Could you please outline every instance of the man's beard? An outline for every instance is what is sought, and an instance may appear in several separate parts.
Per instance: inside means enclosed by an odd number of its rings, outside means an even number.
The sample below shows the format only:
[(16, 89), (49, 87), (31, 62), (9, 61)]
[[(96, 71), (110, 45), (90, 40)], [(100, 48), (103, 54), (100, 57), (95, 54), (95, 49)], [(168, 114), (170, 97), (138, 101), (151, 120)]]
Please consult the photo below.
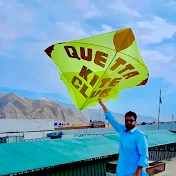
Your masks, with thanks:
[(136, 125), (129, 124), (124, 125), (126, 126), (127, 131), (132, 130), (135, 126)]

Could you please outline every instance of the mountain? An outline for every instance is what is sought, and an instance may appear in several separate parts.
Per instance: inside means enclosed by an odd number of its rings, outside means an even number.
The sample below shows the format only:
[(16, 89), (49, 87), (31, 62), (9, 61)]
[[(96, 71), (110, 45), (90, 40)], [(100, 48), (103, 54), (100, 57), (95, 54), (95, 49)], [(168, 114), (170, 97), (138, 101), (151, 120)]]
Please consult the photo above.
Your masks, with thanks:
[(82, 114), (73, 110), (69, 108), (66, 108), (56, 102), (45, 99), (34, 100), (26, 98), (21, 97), (13, 93), (5, 94), (0, 93), (0, 118), (3, 119), (53, 119), (54, 121), (61, 122), (69, 122), (73, 124), (87, 123), (89, 121)]
[[(80, 111), (73, 105), (71, 104), (65, 104), (61, 102), (58, 101), (58, 103), (63, 105), (65, 107), (73, 109), (75, 111), (79, 112), (84, 115), (88, 118), (94, 120), (101, 121), (105, 121), (105, 119), (103, 111), (100, 109), (88, 109)], [(148, 123), (152, 122), (156, 122), (157, 120), (156, 118), (149, 116), (145, 116), (138, 114), (137, 115), (137, 119), (138, 123), (146, 122)], [(124, 114), (113, 112), (111, 112), (114, 116), (119, 122), (124, 123)]]
[[(54, 121), (61, 122), (69, 122), (73, 124), (85, 123), (89, 122), (90, 119), (95, 120), (105, 121), (104, 114), (101, 109), (89, 109), (89, 108), (81, 111), (76, 108), (75, 105), (71, 104), (66, 104), (62, 102), (55, 100), (51, 100), (44, 98), (36, 99), (32, 100), (34, 99), (25, 98), (13, 93), (3, 94), (5, 93), (0, 93), (0, 118), (3, 119), (53, 119)], [(155, 118), (141, 115), (138, 115), (138, 120), (137, 118), (138, 123), (145, 122), (150, 122), (157, 121)], [(124, 114), (123, 114), (112, 112), (112, 113), (116, 118), (119, 122), (124, 123)]]

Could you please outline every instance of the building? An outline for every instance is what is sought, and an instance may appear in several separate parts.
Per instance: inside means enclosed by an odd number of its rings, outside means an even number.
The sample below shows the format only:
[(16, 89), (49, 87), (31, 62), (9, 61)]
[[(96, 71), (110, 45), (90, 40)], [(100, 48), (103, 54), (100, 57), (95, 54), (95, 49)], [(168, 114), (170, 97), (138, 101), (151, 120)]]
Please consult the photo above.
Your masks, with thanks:
[(0, 133), (2, 133), (23, 132), (36, 131), (40, 131), (44, 130), (46, 131), (50, 130), (54, 130), (54, 121), (51, 119), (0, 119)]
[(54, 121), (51, 119), (0, 119), (0, 143), (7, 143), (16, 142), (20, 142), (28, 140), (46, 138), (47, 136), (47, 132), (54, 131)]
[(55, 125), (55, 129), (56, 131), (59, 130), (66, 130), (79, 129), (83, 129), (98, 128), (102, 128), (109, 127), (109, 125), (103, 121), (90, 121), (90, 123), (82, 124), (83, 123), (79, 124), (64, 125), (63, 126), (60, 122), (59, 125)]
[[(0, 144), (0, 175), (24, 175), (37, 176), (35, 175), (48, 176), (60, 175), (67, 176), (76, 176), (80, 175), (81, 176), (85, 175), (90, 176), (94, 175), (97, 176), (101, 175), (104, 176), (109, 169), (108, 163), (118, 160), (118, 155), (119, 135), (115, 133), (110, 134), (106, 133), (97, 134), (93, 135), (93, 130), (91, 136), (88, 135), (88, 130), (85, 135), (77, 132), (77, 136), (73, 136), (65, 139), (63, 138), (37, 141), (12, 143)], [(176, 134), (173, 133), (166, 130), (156, 130), (152, 131), (148, 131), (144, 132), (148, 135), (149, 143), (149, 154), (150, 160), (155, 161), (159, 161), (170, 158), (176, 156)]]

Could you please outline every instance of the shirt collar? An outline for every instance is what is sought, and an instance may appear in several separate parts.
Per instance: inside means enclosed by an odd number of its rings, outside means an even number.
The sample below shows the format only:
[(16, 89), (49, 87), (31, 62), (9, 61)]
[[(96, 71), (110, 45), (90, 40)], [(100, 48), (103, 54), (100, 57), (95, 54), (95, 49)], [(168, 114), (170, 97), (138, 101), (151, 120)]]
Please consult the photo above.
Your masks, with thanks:
[[(134, 128), (131, 130), (129, 131), (132, 133), (134, 133), (137, 128), (136, 126), (135, 128)], [(126, 127), (125, 130), (126, 132)]]
[(134, 128), (131, 130), (130, 129), (131, 133), (134, 133), (137, 128), (136, 127)]

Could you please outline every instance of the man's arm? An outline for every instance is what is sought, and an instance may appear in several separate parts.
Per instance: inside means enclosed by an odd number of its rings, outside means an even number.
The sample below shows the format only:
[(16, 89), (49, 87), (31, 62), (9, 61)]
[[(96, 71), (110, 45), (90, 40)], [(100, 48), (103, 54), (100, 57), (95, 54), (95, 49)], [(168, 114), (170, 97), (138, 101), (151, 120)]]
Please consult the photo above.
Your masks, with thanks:
[(140, 174), (143, 168), (142, 166), (138, 166), (138, 167), (134, 175), (132, 176), (140, 176)]
[(120, 133), (125, 127), (124, 125), (119, 123), (112, 115), (108, 110), (106, 106), (104, 104), (101, 99), (98, 99), (98, 101), (102, 108), (105, 114), (105, 117), (115, 130)]
[(104, 112), (104, 113), (108, 112), (108, 110), (106, 106), (104, 104), (100, 98), (99, 97), (98, 101)]
[(138, 165), (138, 167), (134, 175), (135, 176), (139, 176), (141, 171), (143, 168), (147, 168), (148, 166), (148, 146), (147, 137), (145, 135), (141, 135), (139, 138), (138, 143), (137, 141), (137, 146), (140, 158)]

